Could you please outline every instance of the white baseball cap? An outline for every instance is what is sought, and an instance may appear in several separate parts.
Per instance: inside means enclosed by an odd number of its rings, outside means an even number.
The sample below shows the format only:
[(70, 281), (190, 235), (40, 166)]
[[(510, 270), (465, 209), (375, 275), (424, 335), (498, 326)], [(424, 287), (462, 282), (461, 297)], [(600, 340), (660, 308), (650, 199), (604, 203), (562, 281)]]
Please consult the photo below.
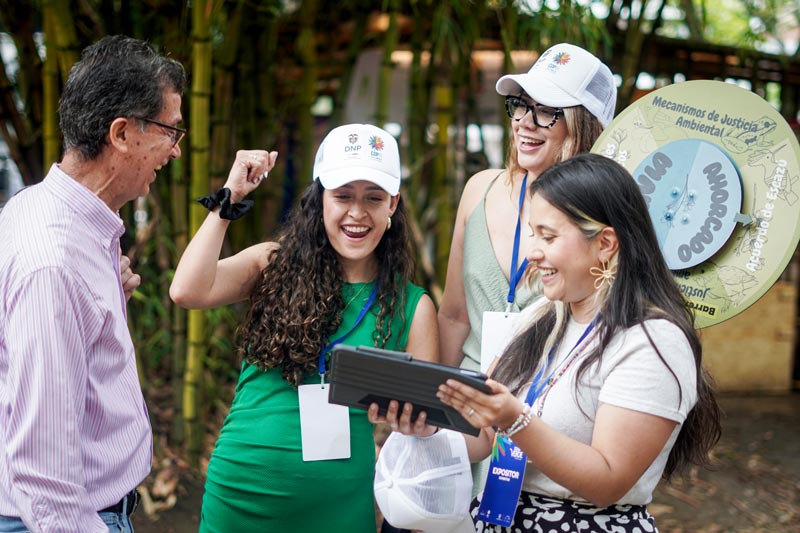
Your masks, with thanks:
[(380, 451), (376, 465), (374, 488), (375, 497), (382, 514), (389, 524), (397, 528), (419, 530), (429, 533), (446, 533), (475, 532), (473, 522), (469, 514), (472, 486), (472, 476), (464, 437), (460, 433), (441, 429), (435, 435), (425, 438), (407, 436), (397, 432), (390, 434)]
[(603, 127), (607, 127), (613, 118), (616, 105), (616, 84), (610, 69), (595, 56), (582, 48), (568, 43), (561, 43), (551, 47), (541, 54), (528, 73), (502, 76), (496, 83), (496, 91), (502, 95), (517, 95), (523, 91), (540, 104), (558, 108), (582, 105), (599, 120)]
[(353, 181), (364, 180), (377, 184), (393, 196), (398, 195), (401, 181), (401, 169), (398, 145), (394, 137), (383, 129), (367, 124), (348, 124), (334, 128), (328, 133), (318, 148), (313, 169), (313, 179), (319, 179), (325, 189), (335, 189)]

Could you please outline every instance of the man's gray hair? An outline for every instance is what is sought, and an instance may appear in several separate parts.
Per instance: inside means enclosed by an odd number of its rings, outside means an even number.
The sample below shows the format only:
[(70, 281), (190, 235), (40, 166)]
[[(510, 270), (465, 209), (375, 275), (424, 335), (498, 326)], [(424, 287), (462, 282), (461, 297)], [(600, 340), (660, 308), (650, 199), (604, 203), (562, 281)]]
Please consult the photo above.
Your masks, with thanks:
[(84, 160), (95, 160), (107, 142), (107, 136), (110, 125), (117, 117), (145, 118), (154, 119), (162, 109), (164, 90), (170, 90), (182, 95), (186, 81), (185, 70), (181, 64), (156, 52), (154, 48), (146, 42), (120, 35), (105, 37), (84, 49), (79, 60), (71, 69), (59, 103), (60, 127), (63, 136), (65, 150), (77, 149)]

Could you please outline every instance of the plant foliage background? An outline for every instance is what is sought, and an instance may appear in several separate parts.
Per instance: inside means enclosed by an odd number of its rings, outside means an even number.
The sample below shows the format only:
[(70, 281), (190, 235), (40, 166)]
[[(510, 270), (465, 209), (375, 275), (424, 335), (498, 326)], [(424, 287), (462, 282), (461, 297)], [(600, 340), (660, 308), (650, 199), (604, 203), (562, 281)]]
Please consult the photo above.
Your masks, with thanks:
[[(541, 52), (553, 43), (566, 41), (585, 46), (607, 61), (620, 76), (619, 111), (632, 100), (640, 74), (643, 45), (652, 35), (741, 47), (743, 55), (755, 49), (776, 52), (783, 61), (796, 61), (800, 4), (795, 0), (585, 0), (581, 1), (417, 0), (341, 0), (335, 3), (316, 0), (141, 0), (0, 0), (0, 26), (4, 68), (0, 70), (0, 133), (26, 185), (40, 181), (61, 150), (56, 111), (61, 86), (82, 48), (103, 35), (121, 33), (147, 40), (185, 65), (191, 82), (182, 109), (189, 135), (181, 146), (184, 156), (163, 169), (149, 196), (123, 209), (127, 230), (123, 245), (144, 282), (130, 302), (129, 323), (136, 344), (142, 381), (156, 431), (156, 468), (148, 496), (151, 508), (173, 504), (176, 469), (202, 467), (228, 405), (240, 365), (231, 348), (243, 307), (187, 312), (171, 304), (167, 291), (176, 261), (206, 212), (192, 200), (221, 185), (237, 148), (278, 149), (279, 165), (256, 195), (257, 210), (231, 227), (224, 253), (231, 254), (256, 241), (269, 238), (310, 177), (313, 155), (321, 135), (344, 120), (357, 60), (365, 50), (379, 50), (381, 62), (374, 72), (374, 109), (367, 110), (376, 125), (388, 122), (395, 51), (410, 53), (402, 143), (403, 159), (409, 173), (402, 190), (411, 207), (419, 279), (437, 300), (443, 284), (455, 210), (465, 177), (486, 165), (486, 153), (467, 148), (466, 127), (483, 122), (475, 98), (482, 74), (475, 52), (490, 51), (502, 54), (504, 72), (513, 72), (512, 51)], [(797, 108), (784, 110), (788, 118), (796, 118)], [(502, 99), (497, 98), (497, 114), (502, 115)]]

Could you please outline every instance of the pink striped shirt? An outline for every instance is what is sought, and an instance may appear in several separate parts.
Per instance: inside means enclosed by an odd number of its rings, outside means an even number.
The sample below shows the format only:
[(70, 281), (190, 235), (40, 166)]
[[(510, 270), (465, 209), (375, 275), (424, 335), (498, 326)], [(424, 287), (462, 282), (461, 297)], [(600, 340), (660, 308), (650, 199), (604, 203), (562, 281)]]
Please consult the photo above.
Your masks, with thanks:
[(124, 230), (122, 221), (105, 203), (54, 165), (43, 182), (19, 192), (0, 212), (0, 416), (0, 515), (21, 517), (31, 531), (63, 532), (84, 531), (108, 532), (107, 528), (96, 512), (118, 501), (148, 476), (152, 455), (152, 432), (138, 377), (133, 344), (127, 325), (125, 303), (119, 272), (120, 238)]

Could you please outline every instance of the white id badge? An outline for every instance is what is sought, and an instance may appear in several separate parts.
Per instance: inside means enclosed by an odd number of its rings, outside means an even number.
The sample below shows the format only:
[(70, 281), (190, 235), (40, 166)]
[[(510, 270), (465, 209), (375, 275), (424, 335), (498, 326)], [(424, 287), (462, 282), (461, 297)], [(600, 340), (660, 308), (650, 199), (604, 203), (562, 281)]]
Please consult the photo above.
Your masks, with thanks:
[(483, 315), (481, 342), (481, 357), (480, 366), (481, 372), (486, 373), (496, 357), (500, 356), (515, 334), (520, 313), (516, 312), (501, 312), (485, 311)]
[(349, 407), (328, 403), (329, 389), (329, 384), (310, 384), (298, 386), (300, 414), (302, 451), (304, 461), (316, 461), (349, 458), (351, 454), (350, 445)]

